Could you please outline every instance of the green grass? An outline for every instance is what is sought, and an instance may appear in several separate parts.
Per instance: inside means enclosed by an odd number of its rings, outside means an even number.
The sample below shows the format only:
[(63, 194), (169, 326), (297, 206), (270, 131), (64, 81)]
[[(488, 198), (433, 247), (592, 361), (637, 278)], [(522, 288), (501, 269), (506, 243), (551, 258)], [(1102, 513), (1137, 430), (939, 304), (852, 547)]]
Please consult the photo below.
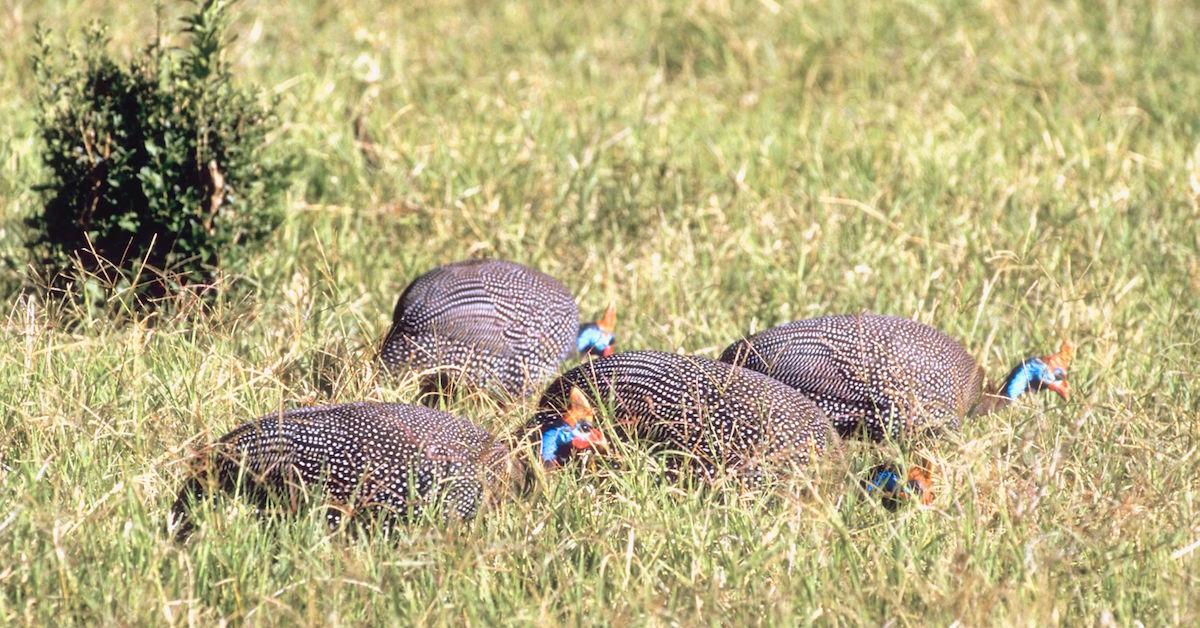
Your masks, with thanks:
[[(285, 140), (303, 161), (285, 225), (229, 294), (206, 313), (182, 304), (157, 321), (114, 321), (16, 292), (24, 255), (20, 220), (38, 207), (29, 186), (39, 178), (28, 59), (38, 19), (62, 37), (97, 16), (113, 25), (115, 52), (134, 50), (155, 32), (152, 15), (109, 0), (15, 1), (0, 10), (0, 248), (6, 294), (0, 357), (0, 623), (535, 623), (813, 623), (1193, 624), (1200, 620), (1200, 420), (1200, 37), (1200, 10), (1194, 2), (948, 2), (650, 2), (639, 9), (552, 2), (241, 2), (230, 59), (242, 78), (277, 92), (290, 122)], [(553, 476), (541, 492), (487, 509), (470, 528), (408, 527), (391, 539), (327, 537), (317, 516), (265, 526), (237, 503), (215, 504), (192, 543), (176, 546), (161, 531), (191, 446), (258, 414), (311, 401), (411, 400), (413, 386), (379, 381), (369, 360), (405, 283), (433, 264), (480, 254), (530, 263), (564, 280), (588, 313), (619, 302), (621, 347), (690, 351), (711, 356), (746, 331), (821, 313), (869, 310), (914, 316), (961, 338), (996, 378), (1025, 355), (1050, 352), (1065, 333), (1079, 344), (1069, 404), (1044, 395), (971, 425), (938, 452), (942, 481), (934, 507), (888, 513), (853, 489), (853, 479), (880, 454), (862, 445), (809, 497), (771, 501), (666, 487), (636, 468), (607, 477), (582, 469)], [(520, 424), (528, 409), (502, 412), (467, 399), (453, 408), (496, 431)], [(354, 117), (362, 116), (374, 149), (356, 143)]]

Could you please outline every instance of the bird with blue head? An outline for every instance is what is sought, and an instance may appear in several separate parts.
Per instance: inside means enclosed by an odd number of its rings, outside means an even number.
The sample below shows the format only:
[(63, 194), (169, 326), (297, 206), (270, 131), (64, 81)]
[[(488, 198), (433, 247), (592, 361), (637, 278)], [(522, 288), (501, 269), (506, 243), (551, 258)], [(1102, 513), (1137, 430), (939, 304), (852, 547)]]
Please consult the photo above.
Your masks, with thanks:
[(1044, 356), (1027, 358), (1016, 365), (997, 388), (995, 392), (985, 395), (971, 410), (971, 416), (982, 416), (998, 410), (1029, 392), (1052, 391), (1064, 400), (1069, 400), (1069, 385), (1066, 379), (1067, 373), (1074, 356), (1074, 346), (1064, 338), (1057, 353)]
[[(1023, 358), (996, 387), (985, 387), (985, 373), (973, 356), (957, 341), (933, 327), (901, 317), (866, 313), (818, 317), (782, 324), (733, 343), (722, 354), (721, 360), (767, 374), (807, 395), (825, 412), (843, 437), (861, 436), (877, 442), (926, 438), (959, 428), (965, 417), (980, 417), (1001, 409), (1029, 393), (1048, 390), (1066, 399), (1070, 396), (1066, 376), (1075, 352), (1073, 346), (1065, 340), (1056, 354)], [(906, 473), (887, 468), (872, 472), (868, 490), (882, 492), (892, 502), (918, 496), (923, 503), (931, 499), (928, 465), (918, 465)], [(925, 479), (917, 482), (912, 473)]]
[(869, 495), (878, 495), (887, 510), (894, 510), (907, 500), (917, 500), (923, 505), (931, 505), (933, 498), (931, 472), (927, 461), (921, 464), (912, 466), (903, 478), (892, 464), (879, 465), (873, 468), (869, 475), (870, 479), (862, 484), (864, 489)]
[(1028, 358), (1016, 366), (1005, 380), (1000, 392), (1005, 397), (1011, 400), (1031, 391), (1049, 390), (1057, 394), (1065, 400), (1069, 398), (1069, 387), (1065, 377), (1073, 352), (1071, 345), (1065, 341), (1058, 352), (1048, 356)]
[(587, 323), (580, 326), (576, 342), (576, 349), (579, 356), (596, 357), (607, 357), (615, 351), (616, 308), (610, 304), (606, 309), (602, 317), (596, 321)]
[(568, 405), (566, 409), (556, 420), (541, 426), (540, 447), (540, 458), (545, 468), (550, 469), (557, 468), (578, 452), (591, 449), (601, 451), (606, 448), (606, 441), (602, 432), (592, 424), (594, 410), (586, 395), (577, 387), (571, 389)]
[[(553, 469), (584, 449), (605, 450), (606, 436), (623, 444), (631, 444), (662, 458), (665, 474), (672, 479), (694, 474), (696, 478), (714, 479), (720, 474), (751, 483), (799, 469), (824, 452), (829, 441), (827, 416), (808, 398), (784, 384), (763, 375), (703, 357), (653, 351), (627, 351), (583, 363), (560, 376), (547, 387), (530, 422), (531, 433), (537, 435), (543, 465)], [(604, 415), (606, 435), (601, 436), (592, 421), (597, 406), (611, 410)]]
[(868, 314), (826, 316), (782, 324), (733, 343), (724, 351), (720, 360), (755, 370), (788, 384), (813, 399), (826, 412), (842, 437), (859, 435), (874, 441), (897, 440), (959, 427), (963, 418), (990, 414), (1029, 392), (1049, 390), (1068, 398), (1067, 372), (1075, 350), (1067, 341), (1056, 354), (1023, 359), (996, 388), (985, 388), (985, 373), (973, 356), (957, 341), (933, 327), (902, 317)]

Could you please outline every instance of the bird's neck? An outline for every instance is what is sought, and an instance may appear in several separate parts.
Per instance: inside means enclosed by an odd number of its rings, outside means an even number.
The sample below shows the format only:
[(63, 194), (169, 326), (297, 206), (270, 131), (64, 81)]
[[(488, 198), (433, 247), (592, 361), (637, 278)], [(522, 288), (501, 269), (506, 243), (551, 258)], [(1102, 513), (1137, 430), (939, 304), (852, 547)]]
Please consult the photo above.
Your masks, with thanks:
[(541, 440), (540, 455), (543, 464), (558, 463), (563, 457), (563, 449), (571, 447), (571, 428), (565, 424), (546, 429), (542, 434)]
[(1033, 367), (1030, 361), (1028, 360), (1022, 362), (1013, 369), (1007, 377), (998, 392), (1010, 399), (1015, 399), (1027, 392), (1034, 377)]
[(982, 399), (975, 406), (971, 411), (971, 416), (976, 417), (984, 416), (1000, 410), (1006, 407), (1012, 403), (1012, 399), (1003, 395), (997, 391), (992, 391), (984, 394)]
[(1024, 361), (1014, 367), (1001, 383), (990, 391), (984, 394), (983, 398), (972, 411), (972, 416), (983, 416), (1000, 410), (1008, 406), (1017, 398), (1028, 391), (1033, 378), (1032, 368), (1029, 361)]
[(583, 354), (598, 341), (603, 339), (605, 332), (598, 327), (594, 323), (591, 323), (580, 326), (576, 341), (576, 353)]

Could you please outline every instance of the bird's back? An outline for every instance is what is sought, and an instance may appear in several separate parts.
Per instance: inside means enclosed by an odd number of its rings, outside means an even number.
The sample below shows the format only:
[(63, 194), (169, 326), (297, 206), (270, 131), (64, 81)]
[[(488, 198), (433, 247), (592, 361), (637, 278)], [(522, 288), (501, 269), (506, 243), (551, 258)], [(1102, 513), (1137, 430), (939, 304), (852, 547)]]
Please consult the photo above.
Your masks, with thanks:
[(316, 489), (331, 508), (331, 523), (343, 513), (364, 510), (391, 517), (410, 517), (435, 501), (443, 500), (448, 512), (465, 519), (475, 516), (484, 476), (499, 463), (508, 450), (487, 431), (460, 417), (420, 406), (366, 402), (296, 409), (270, 414), (240, 425), (213, 444), (202, 456), (202, 466), (182, 492), (175, 508), (176, 518), (184, 518), (189, 499), (209, 481), (228, 491), (239, 490), (262, 507), (274, 498), (293, 505), (312, 496)]
[(864, 429), (871, 438), (878, 440), (924, 426), (947, 425), (956, 428), (968, 409), (978, 402), (982, 389), (982, 372), (971, 355), (958, 342), (934, 328), (905, 318), (870, 314), (819, 317), (783, 324), (732, 344), (722, 353), (721, 360), (767, 374), (812, 397), (829, 415), (835, 426), (844, 436)]
[(813, 402), (793, 389), (756, 372), (700, 357), (648, 351), (633, 351), (599, 359), (570, 370), (549, 386), (540, 403), (539, 422), (551, 421), (562, 413), (572, 387), (578, 387), (602, 406), (612, 407), (616, 434), (646, 440), (657, 447), (685, 455), (672, 458), (675, 464), (686, 460), (708, 473), (721, 466), (742, 473), (757, 473), (762, 464), (803, 465), (826, 448), (829, 428), (826, 416)]
[(499, 260), (474, 260), (441, 266), (417, 278), (398, 299), (392, 325), (380, 356), (389, 367), (403, 366), (416, 370), (445, 370), (480, 386), (496, 383), (512, 394), (526, 394), (530, 387), (551, 376), (559, 363), (569, 355), (579, 326), (577, 306), (571, 294), (554, 278), (516, 263)]

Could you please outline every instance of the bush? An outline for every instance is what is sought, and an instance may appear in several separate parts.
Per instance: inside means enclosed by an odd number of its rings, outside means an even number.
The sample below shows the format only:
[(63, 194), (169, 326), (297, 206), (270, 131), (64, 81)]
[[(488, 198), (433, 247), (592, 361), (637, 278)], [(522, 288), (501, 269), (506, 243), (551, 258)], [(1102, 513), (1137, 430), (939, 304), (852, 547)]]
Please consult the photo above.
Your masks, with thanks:
[(161, 296), (179, 288), (209, 285), (219, 264), (229, 268), (245, 261), (246, 248), (265, 239), (282, 219), (282, 198), (294, 169), (271, 143), (280, 125), (273, 104), (263, 107), (252, 91), (236, 88), (222, 56), (230, 0), (197, 0), (193, 12), (182, 20), (188, 44), (181, 50), (165, 50), (161, 37), (125, 65), (107, 55), (107, 30), (95, 24), (85, 36), (82, 49), (55, 50), (40, 31), (33, 66), (38, 85), (39, 123), (46, 179), (37, 189), (44, 195), (42, 211), (28, 220), (34, 261), (55, 288), (69, 288), (89, 279), (110, 286), (126, 284), (140, 298)]

